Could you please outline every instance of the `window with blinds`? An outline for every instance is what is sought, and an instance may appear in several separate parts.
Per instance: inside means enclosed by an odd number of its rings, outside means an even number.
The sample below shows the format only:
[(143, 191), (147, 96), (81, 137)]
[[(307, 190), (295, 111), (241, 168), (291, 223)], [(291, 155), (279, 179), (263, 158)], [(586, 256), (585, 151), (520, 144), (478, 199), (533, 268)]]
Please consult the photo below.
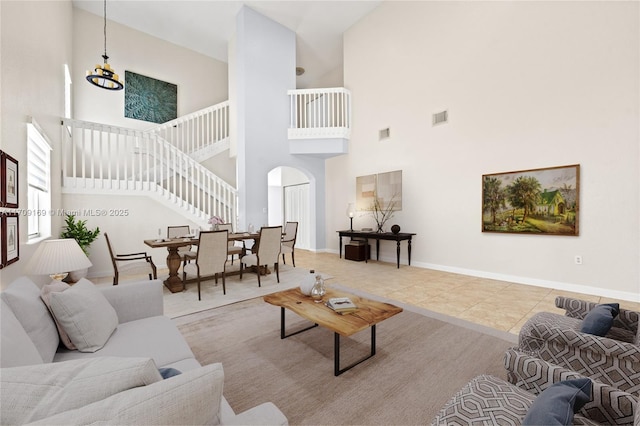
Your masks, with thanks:
[(32, 120), (28, 123), (27, 160), (28, 209), (28, 235), (29, 239), (47, 237), (50, 235), (51, 223), (50, 213), (51, 208), (50, 185), (50, 168), (51, 148), (39, 126)]

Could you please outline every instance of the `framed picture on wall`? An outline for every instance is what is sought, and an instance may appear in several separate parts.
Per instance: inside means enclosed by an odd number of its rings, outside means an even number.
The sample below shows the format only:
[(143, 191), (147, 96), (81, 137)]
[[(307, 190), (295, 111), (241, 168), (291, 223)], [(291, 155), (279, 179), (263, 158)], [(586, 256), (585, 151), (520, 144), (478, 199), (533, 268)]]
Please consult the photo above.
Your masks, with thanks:
[(376, 174), (369, 175), (356, 177), (356, 207), (358, 211), (364, 211), (371, 210), (375, 196), (376, 192)]
[(579, 213), (580, 165), (562, 166), (482, 175), (482, 232), (514, 233), (523, 234), (579, 236)]
[(386, 209), (393, 202), (393, 210), (396, 211), (402, 210), (402, 170), (395, 171), (369, 175), (356, 177), (356, 209), (359, 211), (370, 211), (374, 209), (374, 202), (377, 202), (382, 209)]
[(2, 213), (1, 230), (1, 241), (0, 243), (2, 247), (2, 266), (5, 267), (19, 260), (19, 224), (18, 215), (14, 213)]
[(125, 71), (125, 80), (128, 84), (125, 86), (124, 107), (125, 105), (124, 116), (126, 117), (160, 124), (177, 118), (177, 85), (149, 77), (129, 71)]
[(1, 186), (0, 190), (1, 196), (0, 194), (1, 201), (0, 206), (10, 208), (18, 208), (18, 161), (3, 151), (0, 155), (0, 168), (1, 166), (0, 174)]

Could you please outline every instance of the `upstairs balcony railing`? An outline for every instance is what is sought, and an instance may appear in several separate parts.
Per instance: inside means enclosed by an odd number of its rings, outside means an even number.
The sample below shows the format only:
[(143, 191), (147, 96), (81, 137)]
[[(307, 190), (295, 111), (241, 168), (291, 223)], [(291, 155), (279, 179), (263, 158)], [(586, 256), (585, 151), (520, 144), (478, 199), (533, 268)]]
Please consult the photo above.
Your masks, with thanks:
[(344, 88), (324, 88), (322, 89), (311, 89), (289, 90), (288, 94), (290, 98), (290, 122), (288, 132), (289, 139), (313, 139), (336, 138), (349, 139), (351, 130), (351, 94), (349, 90)]

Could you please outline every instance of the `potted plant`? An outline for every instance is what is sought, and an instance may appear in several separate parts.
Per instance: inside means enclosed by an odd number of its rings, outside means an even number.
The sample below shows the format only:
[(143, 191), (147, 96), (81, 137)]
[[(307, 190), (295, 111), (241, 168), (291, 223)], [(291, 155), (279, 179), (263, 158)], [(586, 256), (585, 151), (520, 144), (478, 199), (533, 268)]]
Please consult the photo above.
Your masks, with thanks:
[[(100, 231), (98, 227), (92, 230), (88, 229), (86, 225), (86, 220), (76, 220), (75, 216), (67, 213), (65, 221), (65, 226), (60, 235), (61, 238), (74, 238), (78, 244), (88, 258), (88, 249), (92, 242), (97, 238), (100, 233)], [(81, 278), (85, 277), (87, 273), (87, 269), (77, 271), (68, 271), (69, 273), (67, 279), (72, 282), (76, 282)]]

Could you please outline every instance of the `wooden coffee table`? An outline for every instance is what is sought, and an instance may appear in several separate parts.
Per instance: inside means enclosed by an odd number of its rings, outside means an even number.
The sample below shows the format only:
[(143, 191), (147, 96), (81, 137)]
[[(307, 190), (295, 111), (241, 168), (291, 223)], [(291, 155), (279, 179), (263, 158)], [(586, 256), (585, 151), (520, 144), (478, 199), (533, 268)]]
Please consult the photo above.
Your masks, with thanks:
[[(303, 295), (298, 287), (264, 296), (265, 302), (281, 307), (281, 339), (292, 336), (320, 325), (334, 332), (334, 375), (337, 376), (375, 355), (376, 351), (376, 324), (403, 311), (403, 309), (394, 305), (363, 298), (352, 294), (331, 289), (327, 289), (324, 301), (334, 297), (349, 297), (358, 308), (355, 312), (344, 314), (338, 314), (323, 303), (316, 303), (308, 296)], [(371, 328), (371, 351), (369, 355), (344, 368), (340, 368), (340, 336), (348, 337), (367, 328)], [(312, 326), (287, 334), (285, 330), (285, 308), (314, 323)]]

